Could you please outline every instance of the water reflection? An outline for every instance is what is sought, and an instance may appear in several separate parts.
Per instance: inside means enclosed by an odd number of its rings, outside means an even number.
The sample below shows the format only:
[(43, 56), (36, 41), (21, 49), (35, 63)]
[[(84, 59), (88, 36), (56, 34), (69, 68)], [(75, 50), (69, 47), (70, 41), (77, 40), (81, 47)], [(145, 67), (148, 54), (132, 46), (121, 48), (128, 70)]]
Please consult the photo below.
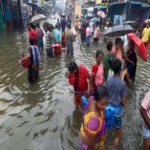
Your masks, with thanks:
[[(99, 44), (88, 47), (84, 44), (80, 44), (80, 40), (79, 36), (74, 44), (75, 52), (74, 58), (68, 58), (64, 52), (63, 52), (61, 56), (51, 59), (46, 57), (46, 52), (43, 53), (41, 57), (40, 74), (40, 80), (32, 85), (27, 84), (27, 70), (18, 65), (18, 58), (28, 49), (27, 40), (27, 31), (18, 31), (16, 32), (12, 32), (8, 34), (3, 34), (0, 37), (0, 100), (0, 145), (2, 150), (19, 150), (23, 149), (30, 150), (44, 150), (48, 149), (55, 150), (75, 150), (79, 149), (79, 143), (78, 139), (80, 127), (82, 119), (82, 115), (79, 109), (74, 107), (73, 100), (72, 86), (69, 86), (67, 78), (67, 66), (70, 60), (74, 60), (79, 64), (84, 64), (91, 72), (91, 67), (95, 62), (95, 51), (98, 49), (105, 51), (105, 46), (102, 42), (102, 38), (101, 37)], [(139, 61), (138, 63), (136, 81), (134, 87), (129, 90), (128, 102), (126, 107), (124, 108), (123, 123), (123, 135), (119, 150), (141, 150), (143, 146), (142, 131), (142, 121), (139, 112), (139, 106), (146, 91), (148, 90), (150, 81), (150, 67), (149, 69), (150, 62), (145, 62)], [(108, 132), (107, 137), (105, 150), (111, 150), (111, 146), (113, 137), (112, 133)]]

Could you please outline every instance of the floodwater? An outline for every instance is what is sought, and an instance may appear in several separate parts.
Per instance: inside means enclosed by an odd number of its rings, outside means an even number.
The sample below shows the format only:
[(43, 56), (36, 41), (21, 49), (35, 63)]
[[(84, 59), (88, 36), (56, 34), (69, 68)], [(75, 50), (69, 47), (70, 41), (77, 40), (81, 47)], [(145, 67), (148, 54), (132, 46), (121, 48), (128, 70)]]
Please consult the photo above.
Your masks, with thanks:
[[(67, 65), (72, 58), (67, 58), (65, 53), (63, 52), (61, 56), (56, 57), (52, 59), (47, 57), (45, 52), (41, 55), (40, 74), (40, 78), (38, 82), (32, 85), (28, 84), (27, 79), (27, 70), (18, 65), (18, 59), (27, 49), (27, 31), (23, 30), (24, 31), (15, 31), (7, 33), (0, 33), (0, 149), (3, 150), (80, 150), (78, 140), (80, 126), (82, 118), (82, 114), (79, 109), (74, 107), (73, 100), (73, 88), (68, 84), (67, 77)], [(146, 62), (138, 61), (136, 81), (134, 87), (129, 90), (128, 102), (124, 109), (123, 122), (123, 134), (121, 143), (118, 150), (142, 150), (143, 146), (142, 127), (142, 120), (139, 111), (139, 106), (144, 95), (149, 88), (150, 80), (150, 61)], [(90, 70), (95, 61), (95, 52), (97, 49), (101, 49), (105, 51), (105, 47), (101, 39), (99, 44), (91, 46), (90, 48), (80, 43), (80, 38), (78, 37), (74, 45), (75, 55), (73, 59), (79, 64), (84, 64)], [(112, 135), (108, 131), (105, 150), (111, 150), (112, 140)]]

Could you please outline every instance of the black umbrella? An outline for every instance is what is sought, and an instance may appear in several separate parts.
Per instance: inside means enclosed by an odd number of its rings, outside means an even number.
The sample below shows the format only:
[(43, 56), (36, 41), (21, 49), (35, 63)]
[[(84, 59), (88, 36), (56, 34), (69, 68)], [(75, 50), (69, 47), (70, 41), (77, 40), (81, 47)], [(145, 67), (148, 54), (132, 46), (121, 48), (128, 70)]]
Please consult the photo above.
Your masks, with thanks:
[(45, 22), (43, 25), (44, 31), (47, 32), (48, 28), (50, 28), (54, 29), (54, 26), (48, 22)]
[(118, 26), (109, 27), (106, 31), (104, 35), (107, 36), (114, 37), (123, 36), (134, 31), (134, 29), (129, 25), (116, 25)]

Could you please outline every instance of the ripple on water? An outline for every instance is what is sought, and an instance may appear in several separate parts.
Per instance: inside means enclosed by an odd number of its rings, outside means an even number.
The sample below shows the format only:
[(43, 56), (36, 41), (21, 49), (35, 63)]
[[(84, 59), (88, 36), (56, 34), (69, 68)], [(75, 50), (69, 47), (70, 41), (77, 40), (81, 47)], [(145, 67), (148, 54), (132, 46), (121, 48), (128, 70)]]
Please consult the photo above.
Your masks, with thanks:
[[(0, 73), (0, 145), (2, 150), (19, 150), (23, 149), (34, 150), (44, 150), (48, 149), (55, 150), (75, 150), (79, 149), (79, 142), (78, 140), (80, 127), (82, 120), (82, 114), (79, 109), (74, 107), (73, 100), (73, 89), (68, 83), (67, 78), (68, 72), (67, 67), (69, 62), (73, 60), (80, 64), (86, 65), (90, 73), (91, 71), (91, 67), (95, 62), (95, 53), (97, 49), (101, 49), (104, 53), (106, 50), (105, 46), (102, 42), (102, 37), (100, 40), (99, 44), (88, 47), (84, 44), (80, 44), (80, 37), (78, 36), (76, 41), (74, 44), (75, 54), (74, 58), (67, 58), (65, 53), (63, 52), (61, 56), (53, 58), (54, 59), (47, 58), (45, 50), (41, 55), (40, 74), (40, 78), (38, 82), (32, 85), (27, 84), (27, 70), (18, 65), (18, 59), (27, 49), (27, 38), (28, 36), (25, 30), (24, 33), (20, 32), (6, 34), (1, 38), (0, 36), (0, 66), (1, 64)], [(138, 60), (136, 81), (134, 87), (129, 90), (128, 102), (126, 107), (124, 108), (123, 123), (123, 135), (119, 150), (141, 150), (143, 141), (142, 132), (142, 121), (139, 112), (139, 107), (144, 95), (148, 89), (150, 80), (149, 76), (150, 68), (150, 61), (144, 62)], [(113, 134), (108, 131), (105, 150), (109, 149), (112, 144)]]

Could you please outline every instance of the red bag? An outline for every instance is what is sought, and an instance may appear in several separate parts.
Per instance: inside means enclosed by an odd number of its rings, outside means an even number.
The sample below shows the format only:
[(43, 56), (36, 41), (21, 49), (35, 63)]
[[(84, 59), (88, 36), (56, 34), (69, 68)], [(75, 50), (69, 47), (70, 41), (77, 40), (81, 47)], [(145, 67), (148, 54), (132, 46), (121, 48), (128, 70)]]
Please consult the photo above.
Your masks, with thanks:
[[(31, 64), (31, 62), (30, 57), (29, 59), (22, 63), (21, 65), (25, 68), (29, 68)], [(27, 55), (25, 54), (22, 56), (25, 57)]]

